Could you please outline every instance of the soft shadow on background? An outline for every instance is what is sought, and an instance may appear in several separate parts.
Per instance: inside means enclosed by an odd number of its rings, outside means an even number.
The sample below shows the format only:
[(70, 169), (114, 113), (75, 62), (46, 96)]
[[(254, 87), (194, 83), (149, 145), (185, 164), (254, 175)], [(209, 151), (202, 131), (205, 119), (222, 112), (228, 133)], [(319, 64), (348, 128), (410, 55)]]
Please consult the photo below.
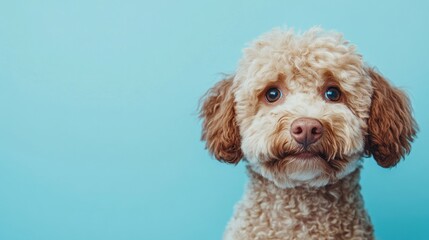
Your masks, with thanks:
[(429, 5), (422, 1), (266, 1), (127, 1), (4, 1), (0, 2), (0, 239), (64, 240), (73, 239), (220, 239), (235, 204), (240, 198), (247, 179), (243, 163), (236, 166), (221, 164), (210, 157), (199, 140), (201, 131), (196, 110), (200, 96), (226, 73), (233, 73), (243, 47), (251, 40), (274, 27), (290, 26), (302, 31), (314, 25), (343, 32), (346, 38), (356, 45), (368, 63), (375, 66), (396, 85), (408, 91), (421, 130), (409, 156), (394, 169), (388, 170), (377, 166), (372, 159), (366, 159), (362, 176), (363, 195), (379, 239), (427, 239), (429, 164), (427, 153), (429, 141), (428, 81), (429, 71)]

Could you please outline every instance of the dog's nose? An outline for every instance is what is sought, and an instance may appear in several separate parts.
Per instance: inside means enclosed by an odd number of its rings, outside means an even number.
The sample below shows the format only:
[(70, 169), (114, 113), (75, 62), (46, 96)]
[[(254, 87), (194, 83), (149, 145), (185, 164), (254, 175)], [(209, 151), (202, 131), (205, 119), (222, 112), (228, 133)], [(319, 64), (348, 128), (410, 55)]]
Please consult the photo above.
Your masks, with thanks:
[(300, 118), (295, 120), (294, 120), (291, 125), (291, 134), (294, 139), (300, 144), (301, 144), (305, 147), (306, 147), (318, 141), (321, 137), (323, 133), (323, 127), (321, 123), (321, 122), (316, 119), (310, 118)]

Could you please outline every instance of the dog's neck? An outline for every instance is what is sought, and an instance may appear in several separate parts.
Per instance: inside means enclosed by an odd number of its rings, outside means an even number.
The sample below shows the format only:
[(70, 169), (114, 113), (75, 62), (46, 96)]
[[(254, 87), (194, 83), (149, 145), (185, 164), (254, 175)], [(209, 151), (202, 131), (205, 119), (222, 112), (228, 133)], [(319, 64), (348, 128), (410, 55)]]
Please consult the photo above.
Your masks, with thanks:
[(360, 175), (360, 169), (356, 170), (347, 176), (331, 184), (326, 185), (321, 187), (310, 187), (302, 186), (291, 188), (280, 188), (271, 181), (265, 178), (248, 167), (248, 174), (250, 178), (249, 188), (248, 191), (255, 192), (262, 192), (266, 195), (272, 197), (284, 199), (286, 201), (291, 200), (300, 196), (303, 198), (328, 198), (325, 200), (330, 200), (331, 202), (340, 201), (339, 196), (345, 196), (351, 194), (355, 194), (360, 192), (360, 187), (359, 183)]
[(300, 187), (284, 189), (277, 187), (274, 183), (248, 168), (250, 180), (244, 197), (236, 207), (236, 211), (225, 233), (225, 239), (256, 239), (256, 234), (267, 234), (262, 239), (289, 239), (300, 235), (299, 239), (349, 239), (353, 238), (360, 239), (373, 239), (372, 225), (363, 205), (359, 182), (360, 168), (342, 179), (332, 184), (317, 188), (309, 187)]

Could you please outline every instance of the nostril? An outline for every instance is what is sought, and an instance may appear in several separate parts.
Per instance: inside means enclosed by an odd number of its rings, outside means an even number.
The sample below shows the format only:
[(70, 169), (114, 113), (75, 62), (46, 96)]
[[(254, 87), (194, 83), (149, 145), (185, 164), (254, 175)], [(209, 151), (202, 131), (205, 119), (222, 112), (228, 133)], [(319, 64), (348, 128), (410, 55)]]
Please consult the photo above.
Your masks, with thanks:
[(314, 135), (320, 134), (321, 132), (319, 128), (318, 127), (314, 127), (311, 129), (311, 133)]
[(299, 127), (294, 128), (293, 133), (296, 134), (301, 134), (303, 131), (302, 127), (298, 126)]

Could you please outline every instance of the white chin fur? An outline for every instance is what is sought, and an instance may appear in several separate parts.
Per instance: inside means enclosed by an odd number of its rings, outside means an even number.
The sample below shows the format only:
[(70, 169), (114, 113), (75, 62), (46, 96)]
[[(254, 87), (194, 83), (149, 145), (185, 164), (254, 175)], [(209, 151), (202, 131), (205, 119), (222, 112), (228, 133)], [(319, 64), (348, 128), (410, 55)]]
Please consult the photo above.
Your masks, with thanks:
[(298, 172), (294, 172), (288, 175), (288, 179), (289, 178), (294, 181), (306, 182), (309, 181), (313, 180), (319, 177), (323, 174), (323, 172), (317, 169), (316, 170), (312, 169), (313, 170), (303, 170)]
[(259, 164), (250, 163), (250, 165), (254, 171), (258, 173), (265, 178), (273, 182), (277, 187), (285, 189), (288, 188), (292, 188), (300, 186), (307, 187), (322, 187), (326, 185), (337, 181), (343, 178), (348, 175), (361, 166), (362, 162), (359, 158), (351, 161), (344, 170), (336, 174), (337, 175), (333, 178), (324, 173), (321, 169), (307, 169), (309, 170), (301, 169), (300, 171), (285, 173), (277, 173), (275, 174), (268, 170), (260, 167)]

